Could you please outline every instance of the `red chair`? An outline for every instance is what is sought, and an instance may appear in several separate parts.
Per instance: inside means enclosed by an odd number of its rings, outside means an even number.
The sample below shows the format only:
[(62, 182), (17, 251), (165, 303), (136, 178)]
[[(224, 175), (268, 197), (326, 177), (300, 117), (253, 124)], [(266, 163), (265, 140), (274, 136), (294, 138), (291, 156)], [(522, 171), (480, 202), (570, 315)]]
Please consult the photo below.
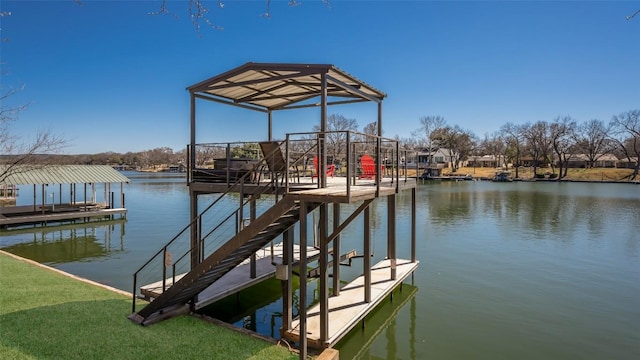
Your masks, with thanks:
[[(366, 154), (361, 157), (360, 162), (362, 172), (359, 179), (370, 179), (374, 180), (376, 176), (376, 168), (374, 159), (370, 155)], [(384, 172), (384, 165), (381, 165), (382, 172)]]
[[(318, 172), (319, 166), (317, 157), (313, 157), (314, 172), (311, 179), (319, 177), (318, 176)], [(327, 176), (331, 176), (333, 179), (335, 172), (335, 165), (333, 164), (328, 164), (326, 172)]]

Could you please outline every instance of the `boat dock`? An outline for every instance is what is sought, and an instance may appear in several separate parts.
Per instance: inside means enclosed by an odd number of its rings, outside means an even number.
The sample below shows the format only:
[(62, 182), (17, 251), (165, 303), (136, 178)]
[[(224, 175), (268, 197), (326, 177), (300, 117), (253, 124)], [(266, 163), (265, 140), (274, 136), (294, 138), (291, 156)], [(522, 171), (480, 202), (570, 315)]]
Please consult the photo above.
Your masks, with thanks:
[[(410, 156), (397, 140), (382, 136), (382, 102), (386, 94), (330, 64), (287, 64), (250, 62), (188, 87), (190, 98), (190, 142), (188, 146), (187, 179), (190, 196), (190, 222), (134, 273), (131, 320), (143, 326), (188, 311), (194, 300), (201, 306), (258, 282), (261, 277), (275, 275), (282, 284), (282, 336), (295, 341), (301, 360), (307, 359), (307, 345), (323, 349), (333, 346), (400, 285), (418, 266), (416, 255), (416, 177), (409, 178), (407, 166), (401, 160)], [(199, 119), (211, 124), (211, 117), (198, 116), (200, 102), (212, 102), (261, 112), (266, 115), (266, 132), (260, 140), (229, 143), (196, 143)], [(327, 131), (328, 106), (368, 101), (377, 109), (376, 130), (368, 134), (347, 130)], [(285, 134), (285, 139), (275, 140), (273, 136), (273, 115), (276, 110), (290, 110), (317, 106), (320, 114), (318, 131)], [(346, 227), (357, 224), (363, 228), (358, 252), (362, 251), (362, 275), (343, 287), (339, 261), (329, 261), (333, 254), (354, 254), (340, 251)], [(385, 199), (386, 219), (380, 216), (387, 226), (385, 259), (372, 267), (372, 203), (378, 199)], [(265, 258), (267, 270), (251, 279), (248, 275), (250, 265), (241, 263), (282, 235), (284, 244), (280, 264)], [(171, 248), (189, 249), (180, 258), (190, 262), (190, 271), (167, 287), (167, 263)], [(409, 248), (410, 260), (397, 258), (397, 220), (407, 215), (412, 236), (401, 244)], [(163, 282), (144, 286), (148, 294), (153, 286), (163, 288), (152, 301), (140, 310), (136, 310), (136, 296), (142, 296), (136, 279), (159, 279)], [(316, 256), (318, 265), (311, 275), (318, 278), (314, 300), (319, 303), (308, 309), (307, 279), (310, 275), (308, 264)], [(396, 213), (396, 201), (400, 192), (410, 192), (412, 206), (410, 215)], [(265, 196), (273, 196), (275, 202), (267, 209), (258, 211), (257, 200)], [(203, 250), (209, 239), (226, 242), (212, 252)], [(220, 194), (203, 209), (201, 195)], [(299, 290), (294, 288), (294, 265), (298, 261)], [(308, 247), (311, 229), (318, 236), (314, 247)], [(255, 126), (243, 119), (237, 118), (238, 126)], [(339, 146), (328, 140), (336, 136), (342, 139)], [(250, 222), (245, 226), (238, 226), (248, 215)], [(156, 265), (165, 258), (160, 275)], [(205, 165), (216, 153), (212, 167)], [(236, 229), (232, 235), (219, 229)], [(212, 119), (227, 124), (228, 119)], [(291, 250), (297, 242), (299, 249)]]
[[(15, 201), (9, 205), (0, 206), (0, 228), (18, 227), (39, 224), (45, 226), (52, 222), (79, 221), (87, 222), (99, 218), (113, 219), (116, 214), (123, 218), (127, 212), (124, 202), (123, 183), (129, 183), (129, 179), (108, 165), (0, 165), (0, 172), (6, 175), (0, 182), (0, 187), (5, 195), (9, 192), (13, 195), (17, 194), (18, 186), (33, 186), (31, 205), (18, 205)], [(120, 204), (116, 207), (116, 198), (111, 186), (120, 183)], [(97, 189), (97, 184), (102, 184), (102, 199), (98, 199), (101, 192)]]
[[(371, 268), (371, 302), (365, 302), (365, 279), (363, 274), (342, 288), (338, 296), (329, 297), (328, 306), (329, 319), (328, 324), (328, 337), (325, 342), (321, 342), (320, 327), (320, 304), (315, 305), (307, 310), (306, 327), (308, 346), (318, 349), (332, 347), (362, 320), (377, 306), (418, 267), (419, 261), (413, 262), (409, 260), (397, 259), (396, 268), (396, 279), (391, 279), (391, 260), (387, 259), (379, 262)], [(292, 328), (283, 334), (286, 339), (296, 342), (300, 341), (299, 326), (299, 319), (295, 319), (292, 324)]]

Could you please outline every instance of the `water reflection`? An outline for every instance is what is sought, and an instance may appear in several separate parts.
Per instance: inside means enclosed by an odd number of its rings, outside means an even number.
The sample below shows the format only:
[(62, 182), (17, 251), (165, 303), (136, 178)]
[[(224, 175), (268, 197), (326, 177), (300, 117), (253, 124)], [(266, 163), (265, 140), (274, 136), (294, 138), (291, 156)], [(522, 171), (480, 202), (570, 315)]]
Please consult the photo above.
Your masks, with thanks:
[(13, 231), (1, 231), (1, 240), (2, 250), (45, 264), (57, 264), (92, 261), (117, 253), (125, 251), (124, 241), (126, 218), (99, 223), (67, 225), (33, 229), (24, 229)]
[[(201, 309), (197, 312), (247, 329), (274, 337), (278, 335), (281, 320), (277, 321), (274, 318), (280, 318), (281, 304), (280, 300), (282, 295), (280, 281), (272, 278), (228, 297)], [(272, 308), (272, 311), (268, 314), (260, 309)], [(297, 296), (293, 298), (297, 307)]]
[[(628, 226), (639, 228), (640, 210), (636, 196), (609, 198), (596, 193), (570, 192), (568, 188), (557, 188), (552, 191), (528, 184), (502, 184), (501, 188), (484, 183), (477, 184), (450, 186), (443, 184), (425, 186), (426, 192), (422, 194), (421, 206), (426, 206), (428, 218), (433, 225), (446, 227), (465, 226), (481, 223), (487, 226), (498, 224), (517, 230), (531, 238), (540, 239), (555, 239), (559, 241), (569, 241), (575, 238), (574, 234), (587, 232), (589, 238), (601, 238), (611, 229), (612, 211), (620, 217), (614, 220), (626, 224), (620, 230), (624, 230)], [(575, 187), (576, 184), (545, 184), (541, 186), (556, 186)], [(635, 243), (632, 238), (639, 239), (635, 234), (623, 234), (631, 243)]]
[[(363, 326), (357, 326), (343, 339), (335, 346), (340, 349), (340, 357), (348, 359), (386, 359), (415, 358), (416, 320), (416, 295), (419, 288), (406, 283), (393, 291), (393, 296), (387, 298), (370, 314), (365, 318)], [(410, 302), (409, 308), (410, 314), (408, 328), (404, 322), (407, 318), (398, 316), (400, 311), (406, 311), (406, 305)], [(385, 353), (384, 357), (379, 355)]]
[[(417, 254), (420, 264), (415, 274), (415, 289), (404, 283), (402, 293), (395, 292), (393, 301), (386, 300), (366, 321), (364, 330), (358, 326), (338, 346), (342, 358), (400, 359), (449, 358), (464, 359), (617, 358), (640, 358), (640, 281), (640, 189), (638, 185), (461, 182), (420, 185), (417, 192)], [(164, 178), (160, 175), (132, 177), (132, 182), (125, 190), (127, 196), (128, 224), (113, 224), (108, 226), (89, 224), (71, 229), (39, 229), (34, 232), (0, 233), (0, 248), (40, 261), (54, 263), (62, 270), (131, 292), (133, 272), (147, 259), (189, 222), (189, 194), (183, 178)], [(280, 285), (276, 283), (273, 288), (229, 298), (229, 303), (216, 311), (215, 316), (266, 335), (278, 338), (282, 309)], [(372, 206), (372, 239), (375, 263), (386, 255), (387, 202), (379, 198)], [(401, 192), (397, 202), (397, 235), (399, 256), (407, 259), (410, 235), (410, 192)], [(341, 249), (362, 252), (362, 221), (359, 217), (343, 233)], [(349, 281), (362, 273), (362, 259), (355, 259), (353, 267), (341, 267), (341, 279)], [(265, 196), (258, 201), (258, 213), (273, 205), (273, 198)], [(360, 204), (343, 204), (343, 219)], [(307, 298), (312, 301), (317, 284), (309, 283)], [(239, 198), (232, 198), (229, 205), (239, 204)]]

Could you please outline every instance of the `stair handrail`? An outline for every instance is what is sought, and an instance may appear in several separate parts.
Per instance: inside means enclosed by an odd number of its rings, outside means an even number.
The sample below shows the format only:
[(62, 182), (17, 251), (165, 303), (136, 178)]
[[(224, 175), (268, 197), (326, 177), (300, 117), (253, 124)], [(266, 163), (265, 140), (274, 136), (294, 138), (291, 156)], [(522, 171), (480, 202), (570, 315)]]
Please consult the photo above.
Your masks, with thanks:
[[(265, 164), (264, 162), (273, 157), (277, 151), (281, 151), (278, 146), (274, 150), (264, 156), (259, 162), (255, 164), (251, 170), (236, 180), (232, 185), (228, 186), (226, 191), (221, 194), (181, 230), (167, 243), (162, 247), (133, 274), (133, 289), (132, 294), (133, 298), (132, 305), (132, 313), (135, 313), (135, 308), (137, 285), (137, 276), (143, 270), (152, 262), (158, 258), (162, 253), (166, 258), (167, 248), (183, 235), (189, 229), (201, 222), (202, 216), (206, 213), (230, 193), (232, 189), (239, 185), (243, 185), (248, 176), (260, 170)], [(223, 224), (249, 202), (248, 198), (219, 223), (200, 240), (204, 240)], [(190, 248), (173, 263), (173, 278), (175, 282), (175, 264), (192, 252), (194, 248)], [(162, 278), (162, 284), (163, 292), (166, 288), (166, 262), (163, 261)], [(253, 193), (258, 196), (264, 194), (269, 188), (271, 184), (266, 184), (262, 187), (258, 186), (259, 191)], [(280, 146), (288, 140), (279, 141)], [(299, 161), (298, 158), (295, 162)]]
[[(236, 210), (232, 212), (210, 231), (203, 237), (203, 239), (207, 237), (212, 233), (214, 232), (228, 220), (233, 216), (237, 214), (239, 210), (240, 209), (236, 209)], [(191, 251), (187, 251), (181, 256), (173, 262), (172, 267), (172, 279), (174, 283), (175, 281), (175, 275), (176, 265), (179, 262), (188, 255), (189, 255)], [(243, 207), (245, 204), (247, 203), (243, 203)]]

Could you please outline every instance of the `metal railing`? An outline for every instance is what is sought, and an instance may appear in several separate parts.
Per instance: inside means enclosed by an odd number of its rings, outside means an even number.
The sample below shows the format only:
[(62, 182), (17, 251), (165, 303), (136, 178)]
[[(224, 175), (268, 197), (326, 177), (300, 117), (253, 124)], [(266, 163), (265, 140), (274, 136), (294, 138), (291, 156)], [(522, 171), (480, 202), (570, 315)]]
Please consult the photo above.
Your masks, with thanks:
[[(203, 156), (205, 159), (188, 159), (188, 183), (194, 182), (194, 172), (200, 168), (191, 164), (206, 165), (208, 159), (216, 159), (224, 164), (225, 171), (216, 173), (218, 181), (226, 184), (226, 191), (217, 196), (213, 201), (136, 271), (133, 276), (133, 313), (138, 292), (137, 285), (143, 281), (147, 284), (160, 281), (161, 293), (167, 289), (167, 279), (174, 283), (178, 274), (187, 272), (196, 264), (201, 262), (239, 232), (242, 228), (245, 208), (251, 200), (272, 192), (277, 203), (279, 194), (287, 194), (293, 181), (293, 169), (307, 173), (311, 167), (311, 181), (318, 180), (316, 187), (328, 187), (326, 169), (320, 172), (320, 164), (328, 162), (322, 158), (330, 152), (331, 165), (340, 169), (333, 176), (344, 177), (344, 184), (348, 199), (354, 186), (375, 186), (378, 195), (382, 181), (386, 181), (399, 192), (398, 183), (409, 178), (405, 161), (403, 170), (400, 158), (407, 158), (407, 152), (400, 151), (397, 140), (351, 131), (319, 132), (286, 134), (286, 140), (278, 142), (278, 146), (270, 154), (262, 154), (257, 142), (197, 144), (196, 156)], [(242, 159), (256, 160), (249, 168), (239, 174), (232, 174), (231, 164), (239, 153)], [(278, 151), (283, 151), (287, 166), (278, 173), (268, 163)], [(365, 177), (361, 160), (364, 155), (370, 155), (376, 164), (373, 173)], [(344, 139), (344, 148), (337, 149), (335, 143), (330, 143), (336, 138)], [(245, 188), (251, 186), (250, 197), (245, 198)], [(308, 164), (316, 157), (315, 165)], [(210, 166), (215, 170), (215, 160)], [(283, 177), (279, 186), (278, 176)], [(186, 154), (192, 154), (190, 147)], [(268, 174), (269, 181), (263, 181)], [(174, 254), (180, 255), (174, 259)]]
[[(312, 153), (318, 164), (325, 163), (327, 167), (332, 166), (336, 167), (335, 173), (345, 179), (344, 183), (337, 183), (333, 182), (332, 186), (345, 186), (349, 198), (353, 186), (366, 186), (375, 185), (378, 192), (382, 182), (390, 180), (390, 184), (397, 186), (399, 181), (408, 179), (406, 165), (403, 172), (400, 160), (405, 151), (401, 151), (397, 140), (386, 138), (379, 136), (352, 131), (329, 131), (324, 133), (316, 132), (288, 133), (285, 143), (299, 153)], [(369, 155), (375, 163), (368, 177), (363, 176), (364, 169), (361, 160), (364, 155)], [(325, 168), (324, 175), (314, 164), (314, 170), (317, 174), (318, 180), (317, 187), (325, 187), (330, 185), (323, 179), (328, 169)], [(359, 181), (366, 179), (373, 181)], [(326, 156), (323, 162), (322, 155)]]
[[(252, 198), (245, 198), (244, 188), (254, 174), (263, 170), (268, 160), (274, 154), (264, 154), (266, 155), (247, 172), (230, 185), (226, 191), (218, 196), (186, 226), (182, 229), (137, 270), (133, 276), (133, 296), (132, 311), (135, 312), (135, 303), (138, 296), (138, 284), (143, 279), (149, 278), (148, 283), (161, 281), (161, 289), (163, 293), (167, 288), (167, 278), (175, 284), (177, 275), (190, 270), (189, 263), (184, 259), (191, 259), (193, 263), (198, 263), (202, 261), (234, 236), (241, 230), (244, 216), (244, 209), (249, 203)], [(274, 174), (270, 182), (263, 184), (251, 184), (258, 188), (252, 190), (251, 195), (255, 198), (268, 192), (273, 187)], [(175, 253), (181, 254), (178, 258), (172, 259)], [(232, 203), (238, 204), (236, 200), (241, 203), (235, 207)], [(211, 229), (204, 233), (204, 229)], [(274, 153), (280, 150), (275, 148)]]

